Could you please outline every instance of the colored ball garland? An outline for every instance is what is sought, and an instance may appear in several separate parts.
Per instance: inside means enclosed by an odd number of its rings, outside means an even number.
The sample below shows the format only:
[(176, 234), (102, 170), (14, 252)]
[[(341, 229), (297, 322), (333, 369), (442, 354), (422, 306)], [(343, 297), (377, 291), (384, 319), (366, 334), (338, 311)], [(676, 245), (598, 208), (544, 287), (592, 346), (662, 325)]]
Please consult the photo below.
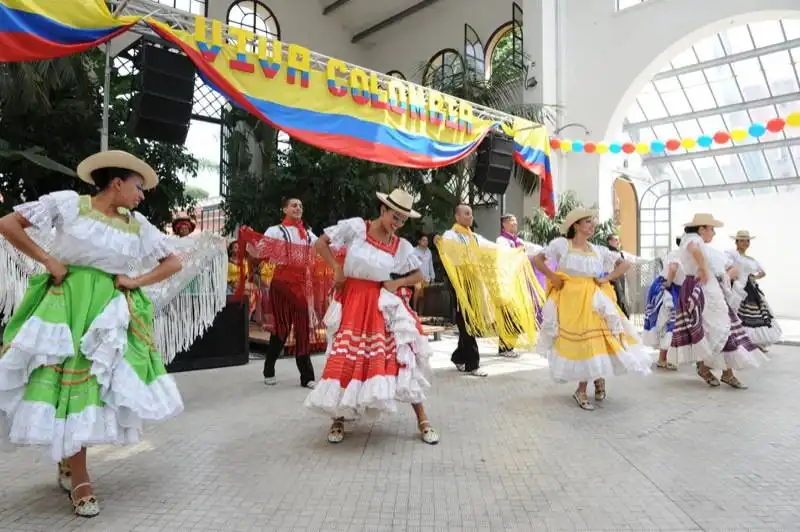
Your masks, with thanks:
[(712, 135), (704, 134), (696, 138), (670, 139), (665, 141), (657, 140), (636, 143), (630, 142), (596, 142), (551, 138), (549, 144), (551, 149), (566, 152), (574, 151), (579, 153), (616, 154), (624, 153), (629, 155), (634, 153), (643, 154), (651, 153), (658, 154), (677, 151), (682, 148), (689, 150), (699, 147), (705, 149), (711, 148), (714, 144), (723, 145), (732, 142), (740, 143), (751, 137), (759, 138), (769, 133), (777, 134), (783, 131), (786, 127), (800, 128), (800, 111), (791, 113), (784, 118), (774, 118), (764, 123), (753, 123), (747, 128), (736, 128), (729, 131), (718, 131)]

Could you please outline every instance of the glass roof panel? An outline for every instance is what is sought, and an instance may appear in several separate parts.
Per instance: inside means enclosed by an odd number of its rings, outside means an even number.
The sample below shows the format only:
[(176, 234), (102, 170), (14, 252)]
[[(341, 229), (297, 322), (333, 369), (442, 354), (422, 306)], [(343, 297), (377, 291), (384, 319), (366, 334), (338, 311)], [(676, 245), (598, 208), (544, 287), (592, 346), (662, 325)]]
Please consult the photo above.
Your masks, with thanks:
[[(636, 122), (634, 130), (639, 141), (696, 138), (701, 135), (713, 136), (717, 131), (748, 130), (753, 123), (767, 124), (768, 120), (800, 111), (800, 49), (795, 40), (800, 38), (800, 19), (766, 21), (730, 28), (700, 41), (676, 56), (665, 69), (654, 76), (637, 98), (637, 104), (628, 114), (630, 122)], [(749, 196), (774, 193), (790, 185), (762, 186), (770, 180), (800, 178), (800, 128), (787, 128), (782, 132), (765, 134), (757, 139), (748, 135), (742, 140), (713, 145), (708, 149), (696, 148), (688, 151), (683, 148), (663, 154), (643, 156), (645, 167), (655, 179), (669, 178), (675, 188), (736, 185), (741, 187), (712, 192), (714, 198)], [(709, 193), (692, 192), (693, 197), (709, 197)], [(677, 193), (674, 198), (688, 195)]]

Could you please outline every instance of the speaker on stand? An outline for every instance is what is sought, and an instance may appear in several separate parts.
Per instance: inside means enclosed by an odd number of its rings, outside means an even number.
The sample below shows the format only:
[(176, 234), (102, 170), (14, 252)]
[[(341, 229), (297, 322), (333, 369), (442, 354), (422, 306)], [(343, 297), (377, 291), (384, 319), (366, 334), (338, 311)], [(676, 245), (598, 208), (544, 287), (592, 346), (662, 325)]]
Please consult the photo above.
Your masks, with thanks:
[(506, 135), (492, 131), (484, 139), (478, 147), (473, 182), (480, 191), (492, 194), (504, 194), (510, 182), (514, 166), (513, 153), (513, 139)]
[(195, 66), (187, 56), (172, 48), (163, 41), (148, 37), (141, 37), (139, 43), (139, 47), (135, 61), (136, 72), (134, 79), (130, 113), (128, 117), (127, 126), (129, 134), (139, 138), (181, 145), (185, 142), (191, 119), (194, 92)]

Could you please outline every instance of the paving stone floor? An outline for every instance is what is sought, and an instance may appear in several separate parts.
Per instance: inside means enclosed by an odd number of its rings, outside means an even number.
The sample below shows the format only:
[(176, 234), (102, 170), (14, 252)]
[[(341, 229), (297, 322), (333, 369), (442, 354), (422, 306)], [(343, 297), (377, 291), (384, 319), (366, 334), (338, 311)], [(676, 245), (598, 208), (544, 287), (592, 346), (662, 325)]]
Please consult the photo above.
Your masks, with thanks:
[[(800, 417), (797, 413), (800, 347), (775, 347), (772, 362), (764, 369), (739, 374), (751, 389), (709, 388), (689, 370), (609, 380), (609, 400), (594, 412), (579, 411), (571, 397), (573, 386), (551, 383), (543, 360), (529, 354), (514, 362), (493, 356), (491, 344), (483, 344), (484, 364), (492, 374), (487, 380), (463, 376), (448, 364), (453, 340), (447, 337), (436, 345), (434, 386), (427, 407), (443, 438), (436, 448), (419, 441), (410, 407), (403, 407), (395, 416), (349, 425), (346, 440), (336, 447), (324, 441), (329, 421), (302, 408), (306, 390), (299, 388), (292, 359), (278, 362), (279, 386), (268, 388), (262, 384), (258, 360), (243, 367), (177, 374), (187, 412), (168, 423), (149, 427), (143, 442), (133, 447), (90, 449), (90, 466), (104, 512), (89, 522), (71, 515), (67, 496), (55, 486), (55, 467), (41, 450), (25, 449), (0, 456), (0, 531), (247, 531), (324, 531), (749, 530), (800, 530)], [(315, 356), (319, 372), (324, 358)]]

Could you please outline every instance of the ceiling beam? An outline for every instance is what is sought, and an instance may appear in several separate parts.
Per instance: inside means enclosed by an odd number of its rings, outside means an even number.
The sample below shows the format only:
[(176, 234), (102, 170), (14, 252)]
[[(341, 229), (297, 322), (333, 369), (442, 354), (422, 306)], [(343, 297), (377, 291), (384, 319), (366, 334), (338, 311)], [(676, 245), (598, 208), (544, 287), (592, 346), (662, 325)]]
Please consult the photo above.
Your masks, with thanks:
[(672, 187), (670, 191), (670, 195), (677, 195), (722, 192), (729, 191), (792, 185), (800, 185), (800, 177), (789, 178), (771, 179), (726, 184), (678, 188)]
[(380, 22), (358, 33), (352, 37), (351, 42), (355, 44), (369, 36), (397, 23), (414, 14), (438, 2), (440, 0), (422, 0), (416, 4), (387, 18)]
[(661, 156), (654, 156), (648, 157), (643, 160), (643, 164), (647, 166), (658, 164), (663, 164), (724, 155), (733, 155), (747, 152), (800, 145), (800, 138), (790, 138), (773, 141), (763, 142), (717, 149), (707, 149), (680, 154)]
[(726, 55), (722, 57), (657, 73), (652, 78), (653, 81), (666, 79), (680, 75), (698, 71), (717, 66), (722, 66), (731, 63), (789, 49), (800, 47), (800, 39), (793, 39), (772, 45), (734, 54)]
[(626, 131), (634, 131), (644, 128), (671, 124), (677, 122), (709, 117), (771, 105), (775, 105), (792, 102), (800, 101), (800, 92), (796, 92), (788, 94), (733, 104), (721, 106), (706, 110), (674, 115), (663, 118), (625, 124), (623, 127)]
[(323, 8), (323, 15), (327, 15), (333, 12), (339, 8), (350, 2), (352, 0), (336, 0)]

